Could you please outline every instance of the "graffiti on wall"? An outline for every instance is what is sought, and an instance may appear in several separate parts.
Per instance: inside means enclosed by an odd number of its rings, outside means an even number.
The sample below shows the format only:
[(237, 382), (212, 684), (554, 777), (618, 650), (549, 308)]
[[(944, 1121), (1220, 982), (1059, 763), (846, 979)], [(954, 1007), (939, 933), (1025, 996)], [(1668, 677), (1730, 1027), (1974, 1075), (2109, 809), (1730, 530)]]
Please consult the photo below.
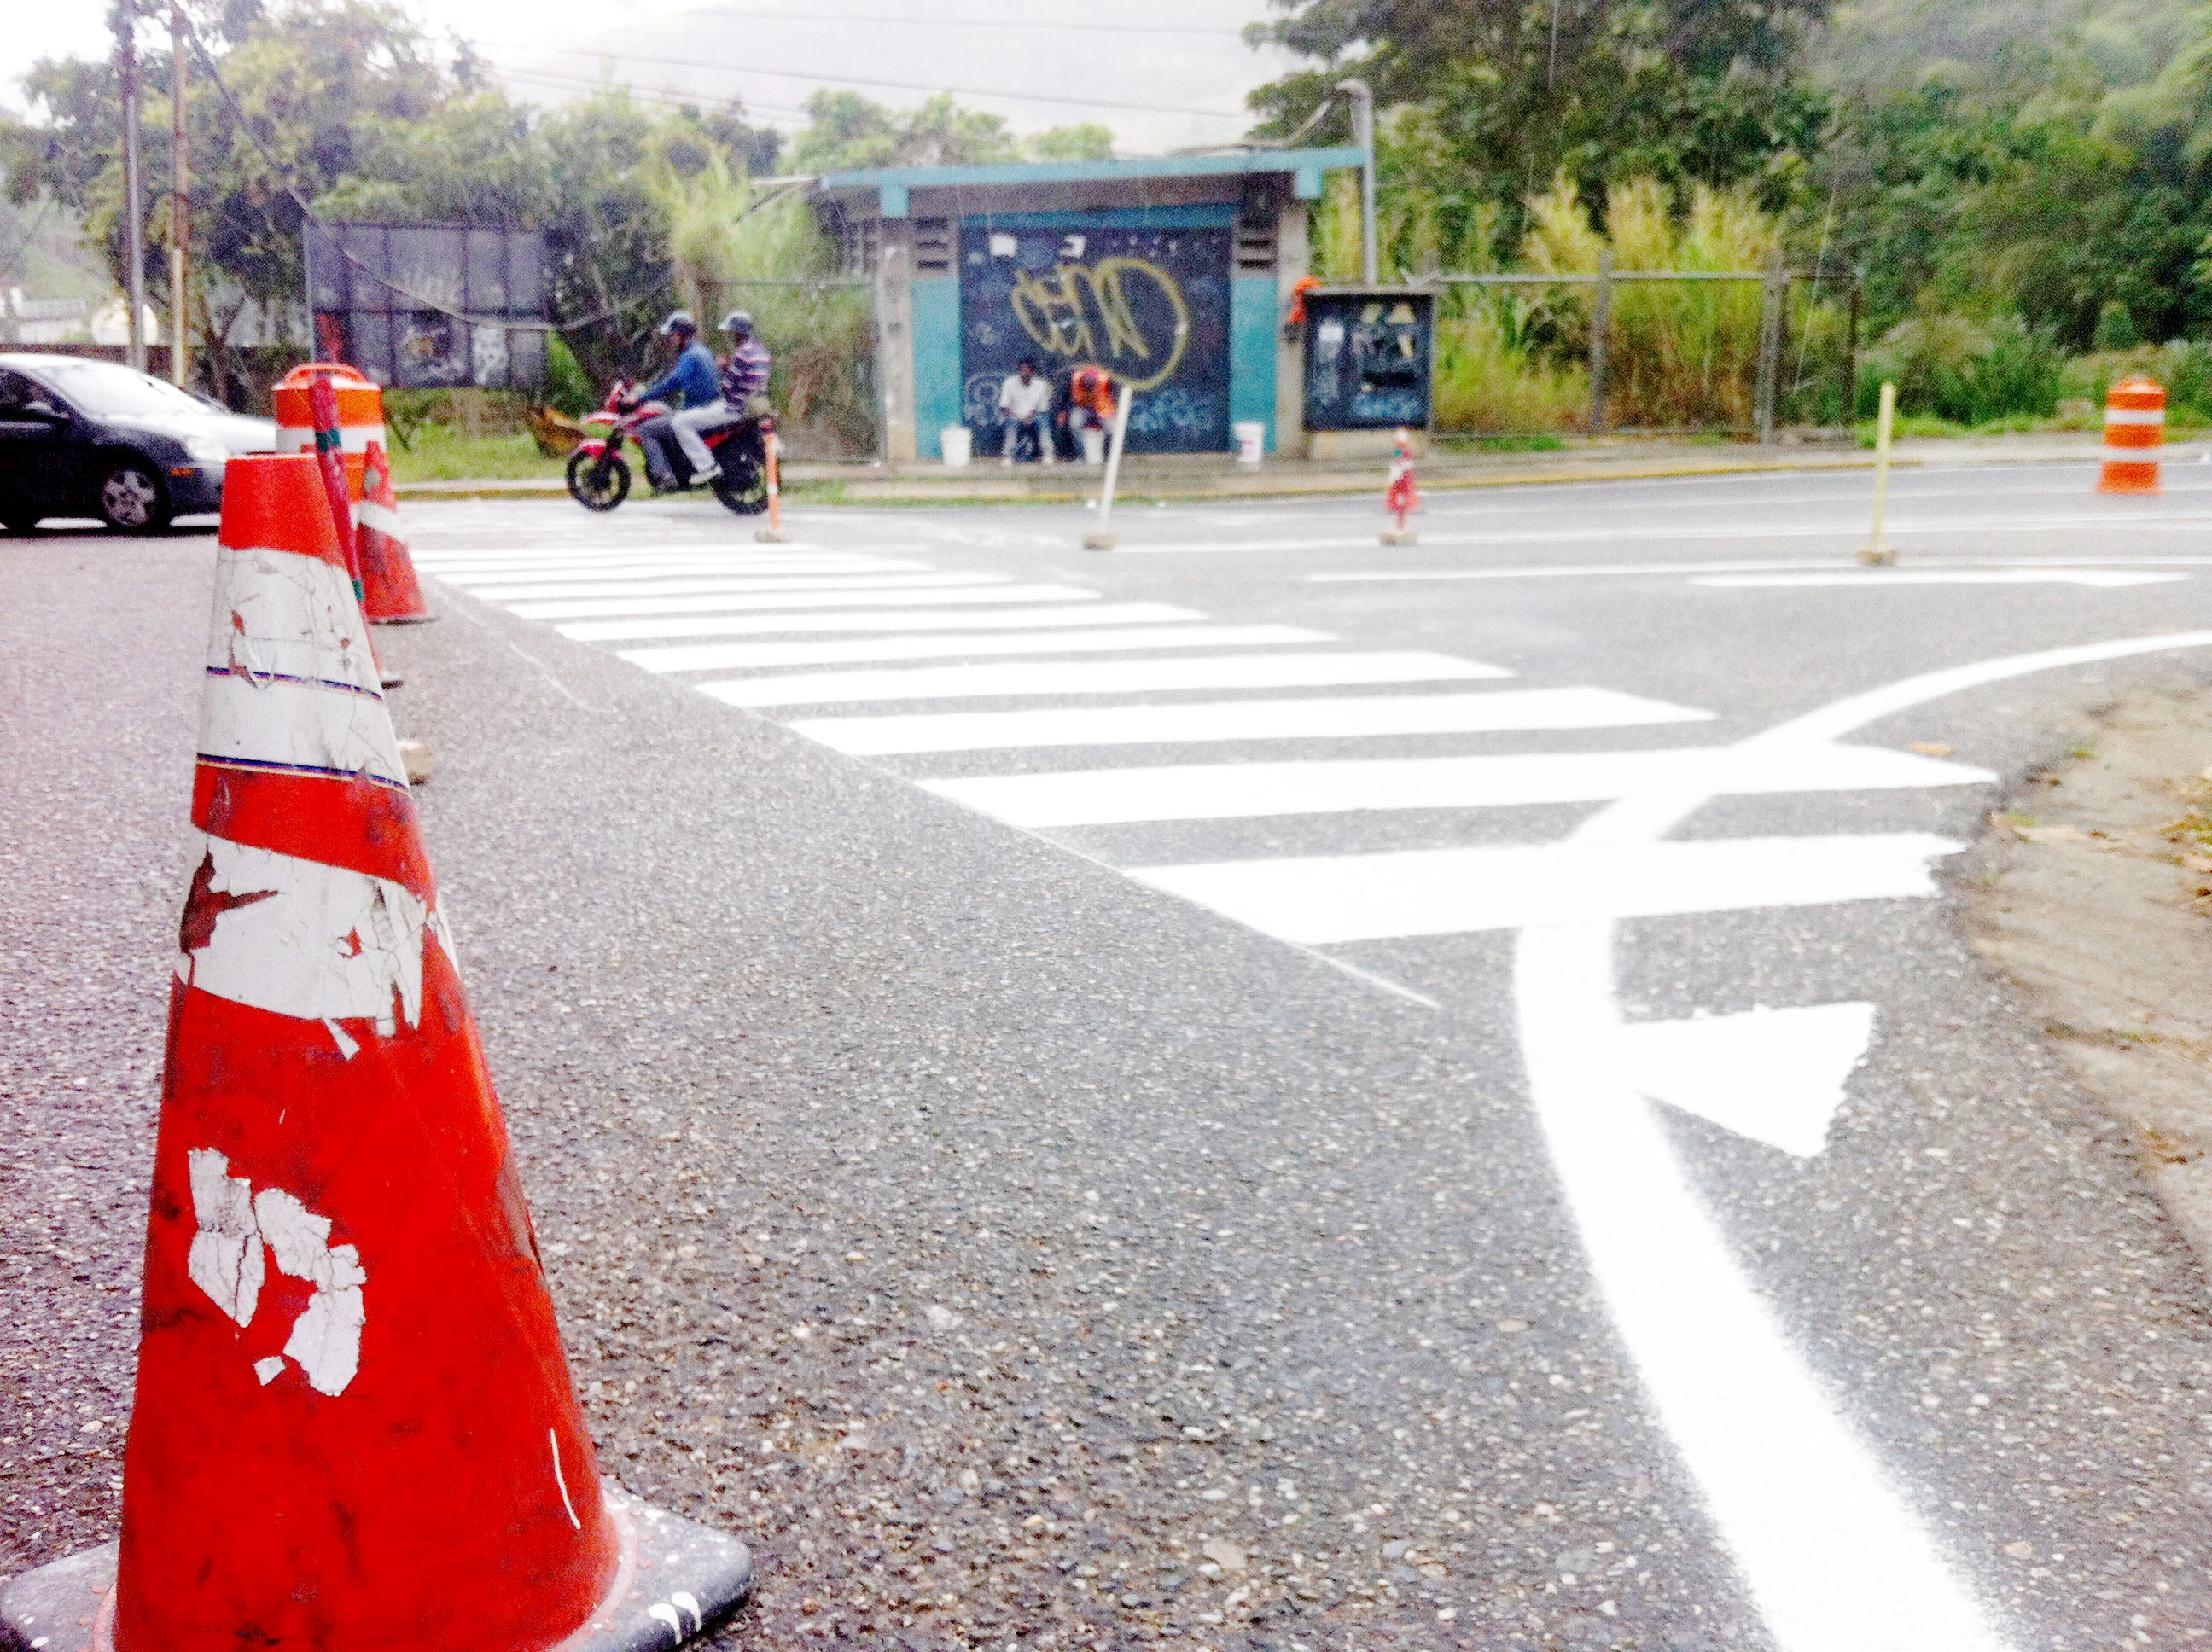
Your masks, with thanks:
[(1057, 380), (1080, 362), (1099, 362), (1134, 389), (1129, 446), (1138, 452), (1214, 451), (1228, 445), (1230, 232), (1218, 228), (1103, 228), (1078, 221), (1006, 229), (977, 218), (963, 223), (961, 274), (963, 416), (988, 449), (996, 438), (998, 383), (1026, 355)]

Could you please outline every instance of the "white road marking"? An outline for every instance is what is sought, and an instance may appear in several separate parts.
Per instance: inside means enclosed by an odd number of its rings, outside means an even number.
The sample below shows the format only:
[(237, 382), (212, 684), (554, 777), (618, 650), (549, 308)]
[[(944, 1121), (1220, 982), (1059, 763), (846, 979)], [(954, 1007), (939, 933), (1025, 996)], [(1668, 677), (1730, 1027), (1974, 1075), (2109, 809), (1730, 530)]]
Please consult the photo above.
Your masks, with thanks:
[[(1614, 526), (1576, 529), (1500, 528), (1480, 533), (1422, 533), (1420, 549), (1475, 549), (1513, 545), (1680, 540), (1698, 542), (1821, 538), (1858, 539), (1866, 537), (1863, 524), (1739, 522), (1728, 524), (1642, 525), (1628, 529)], [(1938, 535), (1960, 533), (2075, 531), (2083, 529), (2153, 526), (2192, 528), (2212, 525), (2212, 514), (2137, 509), (2064, 514), (2044, 513), (1885, 522), (1885, 535)], [(1115, 554), (1274, 553), (1342, 550), (1376, 553), (1372, 534), (1322, 538), (1187, 541), (1154, 544), (1122, 543)]]
[(880, 608), (980, 604), (1097, 601), (1097, 591), (1054, 584), (1007, 585), (941, 589), (873, 591), (844, 587), (826, 591), (673, 596), (630, 594), (622, 598), (511, 604), (509, 610), (523, 617), (551, 620), (668, 615), (721, 614), (821, 607)]
[(1986, 783), (1996, 778), (1986, 771), (1916, 755), (1871, 748), (1830, 745), (1791, 750), (1753, 771), (1726, 764), (1727, 748), (1177, 765), (922, 780), (923, 788), (1024, 829), (1393, 810), (1492, 807), (1607, 800), (1662, 785), (1702, 786), (1741, 794), (1887, 789)]
[(799, 559), (781, 556), (750, 561), (717, 555), (681, 558), (541, 560), (510, 564), (443, 563), (429, 559), (416, 559), (420, 570), (451, 583), (465, 586), (538, 580), (591, 579), (889, 573), (928, 571), (928, 564), (907, 560), (866, 557)]
[(1103, 708), (1053, 708), (1000, 712), (900, 714), (798, 720), (789, 725), (797, 731), (848, 754), (874, 756), (1016, 748), (1351, 738), (1549, 729), (1579, 729), (1710, 720), (1713, 714), (1595, 688), (1564, 688), (1455, 695), (1344, 696)]
[(877, 703), (942, 699), (1033, 697), (1241, 689), (1328, 687), (1496, 679), (1513, 675), (1502, 668), (1430, 653), (1399, 652), (1292, 654), (1080, 663), (1021, 663), (811, 674), (705, 683), (700, 690), (733, 705), (750, 707)]
[[(1778, 559), (1565, 565), (1562, 566), (1316, 573), (1302, 576), (1306, 583), (1349, 584), (1620, 577), (1677, 578), (1695, 575), (1802, 572), (1846, 576), (1856, 582), (1881, 577), (1878, 569), (1859, 568), (1830, 559), (1794, 561)], [(2099, 557), (2005, 558), (2002, 561), (1971, 558), (1944, 559), (1945, 569), (2073, 568), (2212, 566), (2212, 557), (2112, 556)]]
[[(1621, 1056), (1612, 922), (1599, 915), (1526, 930), (1518, 941), (1514, 990), (1530, 1093), (1588, 1259), (1624, 1343), (1783, 1652), (1995, 1652), (2002, 1644), (1942, 1563), (1926, 1525), (1887, 1486), (1880, 1465), (1833, 1412), (1831, 1396), (1796, 1356), (1694, 1193)], [(1733, 749), (1748, 768), (1798, 744), (1837, 741), (1878, 720), (1947, 695), (2036, 671), (2212, 645), (2210, 630), (2046, 651), (1939, 671), (1850, 697), (1753, 737)], [(1710, 799), (1697, 791), (1664, 788), (1621, 799), (1584, 823), (1569, 842), (1596, 856), (1642, 853)]]
[(556, 626), (563, 635), (580, 641), (639, 641), (662, 638), (758, 635), (808, 632), (1010, 631), (1045, 628), (1158, 625), (1206, 617), (1195, 610), (1159, 603), (1091, 604), (1072, 601), (1063, 605), (992, 610), (888, 613), (845, 610), (816, 613), (586, 622)]
[(1267, 934), (1309, 946), (1549, 925), (1609, 924), (1613, 920), (1930, 896), (1936, 892), (1928, 862), (1965, 846), (1923, 832), (1901, 834), (1664, 841), (1607, 850), (1564, 843), (1261, 859), (1131, 868), (1127, 875)]
[(967, 634), (945, 636), (904, 635), (825, 642), (768, 644), (686, 644), (617, 651), (619, 658), (652, 671), (670, 672), (781, 668), (923, 659), (949, 659), (1207, 647), (1246, 647), (1322, 643), (1334, 640), (1325, 633), (1285, 625), (1208, 625), (1193, 624), (1085, 632), (1060, 632), (1020, 635)]
[(1623, 1060), (1634, 1085), (1645, 1096), (1797, 1157), (1810, 1159), (1824, 1151), (1831, 1122), (1844, 1099), (1846, 1081), (1865, 1054), (1875, 1024), (1875, 1005), (1863, 1002), (1781, 1009), (1756, 1008), (1746, 1013), (1630, 1023), (1622, 1028)]
[(482, 583), (453, 580), (484, 601), (508, 602), (637, 595), (681, 595), (788, 591), (880, 590), (994, 586), (1009, 583), (1006, 576), (995, 574), (928, 572), (896, 574), (803, 574), (775, 576), (652, 577), (639, 579)]
[(1869, 569), (1860, 572), (1778, 573), (1701, 576), (1689, 580), (1691, 585), (1716, 588), (1836, 587), (1869, 589), (1902, 586), (1974, 586), (2053, 584), (2112, 588), (2179, 581), (2188, 576), (2180, 574), (2128, 571), (2008, 569)]

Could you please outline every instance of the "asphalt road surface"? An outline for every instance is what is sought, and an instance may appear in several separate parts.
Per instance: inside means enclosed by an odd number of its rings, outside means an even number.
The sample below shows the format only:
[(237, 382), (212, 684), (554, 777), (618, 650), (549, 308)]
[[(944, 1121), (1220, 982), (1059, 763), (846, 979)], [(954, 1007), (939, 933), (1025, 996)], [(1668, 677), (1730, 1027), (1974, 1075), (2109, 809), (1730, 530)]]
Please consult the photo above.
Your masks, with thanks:
[[(2080, 465), (1904, 473), (1891, 492), (1897, 569), (1860, 570), (1869, 480), (1792, 474), (1436, 495), (1415, 548), (1380, 548), (1372, 501), (1125, 509), (1116, 554), (1082, 552), (1078, 510), (804, 512), (779, 547), (708, 505), (452, 502), (406, 513), (441, 624), (381, 633), (401, 726), (439, 753), (422, 805), (606, 1472), (757, 1545), (762, 1594), (722, 1645), (1634, 1648), (1702, 1652), (2184, 1647), (2212, 1637), (2212, 1418), (2204, 1283), (2132, 1159), (1961, 938), (1946, 885), (1974, 874), (1971, 841), (2088, 708), (2136, 683), (2203, 680), (2212, 664), (2212, 471), (2175, 465), (2159, 499), (2100, 498)], [(0, 546), (6, 958), (0, 1365), (12, 1384), (0, 1463), (0, 1568), (51, 1559), (109, 1533), (173, 916), (189, 875), (185, 814), (210, 544), (58, 535)]]

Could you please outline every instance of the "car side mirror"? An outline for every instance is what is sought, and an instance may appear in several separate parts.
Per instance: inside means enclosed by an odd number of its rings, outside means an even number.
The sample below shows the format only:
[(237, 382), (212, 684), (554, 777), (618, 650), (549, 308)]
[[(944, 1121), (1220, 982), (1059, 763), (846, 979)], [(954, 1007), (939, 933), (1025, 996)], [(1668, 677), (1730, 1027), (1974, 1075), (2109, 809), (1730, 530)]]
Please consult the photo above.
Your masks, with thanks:
[(23, 404), (21, 410), (25, 416), (58, 422), (65, 420), (67, 416), (52, 404), (43, 399), (34, 399)]

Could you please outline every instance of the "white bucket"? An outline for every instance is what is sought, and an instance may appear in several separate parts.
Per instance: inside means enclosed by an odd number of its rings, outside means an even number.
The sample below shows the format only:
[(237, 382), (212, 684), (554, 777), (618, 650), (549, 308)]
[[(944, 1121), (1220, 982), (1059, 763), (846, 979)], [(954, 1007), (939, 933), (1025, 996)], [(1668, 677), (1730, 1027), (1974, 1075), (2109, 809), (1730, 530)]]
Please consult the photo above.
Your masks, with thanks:
[(1105, 429), (1093, 426), (1085, 426), (1079, 430), (1083, 462), (1091, 466), (1103, 464), (1108, 438)]
[(1259, 465), (1264, 461), (1265, 425), (1260, 422), (1236, 422), (1231, 428), (1237, 461), (1243, 465)]
[(973, 450), (973, 434), (965, 425), (943, 428), (939, 434), (944, 465), (951, 467), (966, 466), (971, 464)]

